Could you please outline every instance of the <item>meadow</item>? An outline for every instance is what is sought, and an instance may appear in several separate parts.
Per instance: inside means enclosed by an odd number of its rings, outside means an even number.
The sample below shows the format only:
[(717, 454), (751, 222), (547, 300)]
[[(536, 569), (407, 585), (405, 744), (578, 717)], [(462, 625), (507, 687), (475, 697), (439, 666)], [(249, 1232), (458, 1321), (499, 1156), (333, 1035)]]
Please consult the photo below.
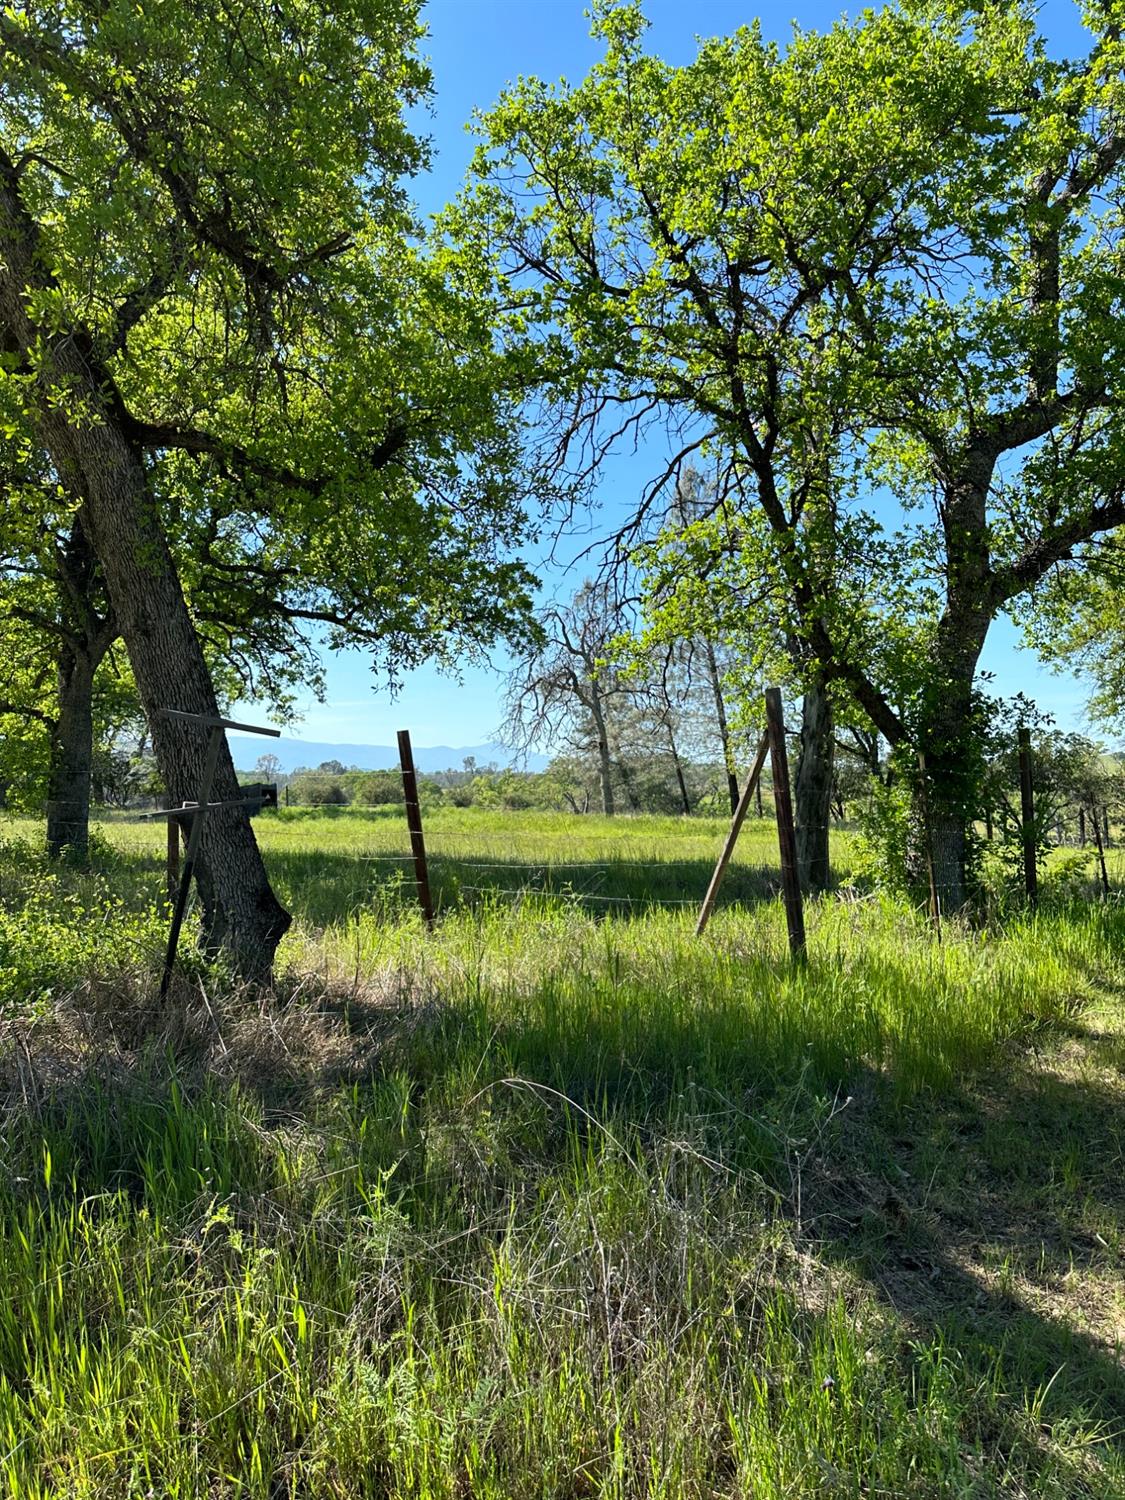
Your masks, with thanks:
[(1004, 908), (982, 927), (947, 922), (938, 942), (921, 912), (868, 888), (855, 836), (833, 837), (839, 889), (808, 905), (809, 963), (788, 961), (772, 823), (749, 821), (706, 937), (694, 937), (694, 917), (726, 825), (718, 819), (598, 818), (438, 809), (426, 816), (440, 922), (426, 933), (414, 900), (401, 810), (268, 813), (256, 823), (277, 890), (296, 917), (272, 994), (250, 992), (186, 952), (167, 1004), (155, 996), (164, 930), (163, 829), (129, 820), (102, 823), (91, 871), (48, 869), (31, 822), (0, 823), (0, 1484), (12, 1497), (492, 1497), (1119, 1496), (1125, 1492), (1125, 1188), (1125, 1016), (1121, 995), (1125, 909), (1070, 881), (1049, 882), (1038, 914)]

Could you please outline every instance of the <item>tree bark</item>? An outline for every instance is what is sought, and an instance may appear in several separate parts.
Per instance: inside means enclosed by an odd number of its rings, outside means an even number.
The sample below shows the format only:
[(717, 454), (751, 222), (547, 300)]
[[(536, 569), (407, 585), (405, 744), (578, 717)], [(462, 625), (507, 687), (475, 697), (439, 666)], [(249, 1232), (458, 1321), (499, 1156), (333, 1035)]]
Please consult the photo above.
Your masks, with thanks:
[(822, 678), (818, 677), (808, 687), (803, 697), (800, 745), (795, 784), (797, 861), (799, 878), (803, 891), (827, 890), (830, 880), (829, 843), (829, 825), (832, 804), (835, 731), (833, 710), (829, 694)]
[(599, 775), (603, 814), (608, 817), (615, 815), (615, 808), (612, 778), (612, 763), (603, 706), (596, 682), (592, 681), (590, 685), (590, 709), (595, 725), (599, 763)]
[(93, 753), (93, 685), (97, 665), (88, 653), (64, 645), (58, 670), (58, 711), (51, 732), (49, 784), (47, 811), (47, 851), (50, 858), (66, 856), (78, 863), (84, 862), (88, 856), (91, 777)]
[(57, 713), (50, 727), (50, 760), (47, 814), (47, 854), (54, 859), (69, 851), (69, 857), (82, 864), (88, 856), (93, 754), (93, 706), (95, 677), (118, 632), (115, 617), (104, 601), (104, 579), (79, 515), (75, 515), (67, 541), (57, 550), (55, 584), (61, 621), (56, 692)]
[[(0, 335), (34, 373), (38, 385), (37, 434), (67, 489), (82, 499), (80, 518), (105, 574), (108, 594), (129, 653), (144, 709), (152, 727), (156, 758), (168, 791), (176, 802), (196, 797), (207, 732), (187, 722), (160, 717), (165, 707), (216, 717), (215, 693), (147, 479), (142, 455), (129, 436), (129, 421), (119, 395), (89, 336), (79, 328), (60, 334), (32, 322), (28, 293), (51, 288), (50, 276), (39, 253), (36, 230), (20, 199), (17, 175), (9, 163), (0, 161)], [(268, 978), (276, 947), (292, 920), (274, 896), (247, 815), (228, 807), (208, 817), (199, 867), (209, 943), (222, 942), (240, 973), (254, 979)], [(237, 781), (229, 749), (224, 745), (212, 793), (218, 801), (237, 796)]]
[[(731, 742), (723, 692), (713, 643), (704, 637), (704, 646), (709, 678), (716, 710), (716, 718), (726, 776), (732, 817), (738, 809), (740, 794)], [(759, 790), (759, 817), (761, 812)]]
[(691, 804), (687, 785), (673, 730), (670, 721), (665, 725), (668, 736), (670, 751), (680, 794), (683, 815), (688, 816), (691, 812)]
[[(943, 915), (963, 910), (970, 900), (969, 874), (970, 830), (977, 808), (978, 792), (972, 769), (974, 724), (973, 681), (979, 648), (963, 647), (952, 671), (947, 656), (936, 679), (941, 683), (920, 723), (918, 742), (925, 755), (928, 782), (929, 846), (933, 860), (935, 888)], [(915, 808), (913, 847), (908, 852), (908, 869), (921, 885), (925, 877), (926, 850), (921, 808)]]

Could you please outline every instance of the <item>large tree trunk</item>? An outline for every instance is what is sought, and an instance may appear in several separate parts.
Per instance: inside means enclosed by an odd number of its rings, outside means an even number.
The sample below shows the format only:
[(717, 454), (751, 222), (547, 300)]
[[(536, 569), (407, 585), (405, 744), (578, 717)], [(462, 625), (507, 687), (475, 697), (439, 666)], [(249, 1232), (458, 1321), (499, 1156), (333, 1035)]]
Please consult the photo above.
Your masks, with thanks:
[(816, 678), (808, 687), (803, 697), (800, 745), (795, 783), (797, 861), (802, 889), (815, 891), (827, 889), (830, 881), (829, 848), (829, 826), (832, 802), (834, 751), (834, 714), (829, 694), (822, 679)]
[[(120, 400), (87, 335), (80, 329), (58, 334), (31, 321), (28, 293), (50, 288), (49, 273), (38, 251), (35, 227), (22, 208), (14, 168), (0, 160), (0, 333), (35, 372), (39, 388), (38, 435), (68, 490), (83, 499), (81, 520), (100, 562), (150, 724), (159, 768), (174, 802), (196, 798), (207, 732), (187, 722), (160, 717), (166, 707), (216, 717), (217, 701), (201, 647), (182, 592), (140, 454), (130, 438)], [(276, 947), (291, 921), (273, 893), (247, 816), (229, 807), (207, 818), (199, 871), (212, 941), (221, 940), (240, 972), (257, 980), (269, 976)], [(224, 746), (211, 794), (218, 800), (237, 796), (237, 782), (229, 750)]]
[[(729, 731), (724, 695), (713, 643), (705, 637), (704, 646), (709, 678), (716, 711), (716, 719), (726, 777), (732, 816), (736, 813), (739, 804), (740, 794)], [(761, 814), (759, 792), (759, 816)]]
[(608, 817), (615, 814), (612, 771), (612, 761), (603, 706), (596, 682), (591, 682), (590, 707), (596, 730), (599, 765), (599, 776), (603, 814)]
[(49, 857), (57, 858), (65, 854), (76, 862), (84, 862), (88, 854), (91, 777), (93, 746), (93, 687), (96, 664), (86, 652), (64, 646), (58, 672), (58, 712), (51, 734), (49, 788), (47, 811), (47, 850)]
[(61, 615), (68, 629), (61, 639), (57, 673), (57, 713), (51, 728), (49, 792), (47, 811), (47, 852), (51, 859), (64, 855), (83, 863), (88, 855), (93, 753), (93, 703), (95, 676), (118, 631), (112, 609), (105, 606), (98, 563), (79, 516), (74, 516), (69, 536), (59, 551), (57, 587)]
[(987, 620), (965, 620), (952, 650), (939, 651), (929, 705), (920, 718), (918, 744), (925, 757), (925, 796), (918, 798), (914, 819), (914, 847), (909, 852), (908, 866), (921, 887), (926, 881), (926, 860), (932, 860), (934, 885), (942, 913), (960, 912), (970, 901), (970, 831), (980, 803), (980, 789), (976, 780), (974, 739), (978, 731), (973, 690), (976, 664), (987, 628)]
[[(173, 803), (197, 799), (208, 732), (204, 727), (161, 716), (161, 709), (173, 708), (213, 718), (219, 713), (213, 685), (139, 466), (123, 453), (107, 454), (88, 482), (85, 518), (105, 572), (152, 734), (157, 763)], [(238, 809), (223, 808), (208, 815), (202, 842), (199, 885), (204, 904), (207, 947), (228, 949), (239, 972), (256, 980), (269, 977), (276, 947), (291, 921), (272, 891), (247, 815)], [(210, 797), (218, 802), (238, 796), (238, 783), (228, 746), (224, 743)], [(69, 445), (55, 437), (56, 451)], [(81, 464), (84, 474), (91, 472), (88, 459)], [(103, 431), (94, 437), (113, 438)]]

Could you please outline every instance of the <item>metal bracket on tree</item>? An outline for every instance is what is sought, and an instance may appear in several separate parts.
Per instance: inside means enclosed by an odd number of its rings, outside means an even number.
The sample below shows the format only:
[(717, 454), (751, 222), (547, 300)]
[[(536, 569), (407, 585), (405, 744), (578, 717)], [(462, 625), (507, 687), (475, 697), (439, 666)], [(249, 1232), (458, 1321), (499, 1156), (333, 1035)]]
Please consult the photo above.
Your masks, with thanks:
[(144, 816), (173, 820), (178, 824), (190, 819), (190, 828), (182, 873), (176, 898), (160, 987), (160, 998), (166, 997), (175, 961), (193, 875), (207, 814), (213, 810), (225, 807), (242, 807), (256, 811), (267, 805), (277, 806), (277, 789), (259, 785), (247, 789), (250, 795), (216, 802), (208, 800), (226, 729), (232, 728), (269, 737), (281, 737), (278, 729), (247, 724), (223, 718), (171, 709), (161, 709), (161, 716), (188, 721), (210, 730), (198, 798), (195, 802), (183, 802), (179, 808), (160, 809)]

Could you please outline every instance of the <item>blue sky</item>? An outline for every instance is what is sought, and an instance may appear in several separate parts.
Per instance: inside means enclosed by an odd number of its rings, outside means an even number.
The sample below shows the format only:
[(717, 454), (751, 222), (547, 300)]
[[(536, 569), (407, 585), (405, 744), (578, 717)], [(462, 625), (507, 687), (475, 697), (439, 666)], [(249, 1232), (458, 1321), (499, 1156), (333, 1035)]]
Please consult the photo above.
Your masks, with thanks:
[[(465, 127), (475, 109), (489, 107), (507, 83), (522, 75), (578, 80), (599, 56), (583, 12), (588, 0), (429, 0), (423, 12), (431, 33), (427, 44), (436, 90), (432, 114), (417, 121), (417, 129), (431, 136), (435, 153), (432, 171), (412, 184), (415, 198), (424, 214), (436, 211), (458, 191), (474, 144)], [(497, 670), (470, 667), (459, 682), (428, 668), (409, 673), (395, 699), (376, 686), (363, 653), (346, 651), (327, 659), (328, 702), (302, 701), (303, 720), (290, 734), (312, 741), (391, 744), (396, 728), (409, 727), (416, 744), (474, 745), (490, 740), (500, 721), (503, 653), (496, 653)], [(841, 13), (841, 7), (819, 0), (794, 0), (782, 7), (763, 7), (732, 0), (647, 0), (651, 46), (670, 62), (685, 62), (694, 54), (697, 36), (725, 34), (760, 15), (766, 34), (784, 40), (794, 19), (804, 27), (826, 27)], [(992, 690), (1007, 696), (1024, 691), (1064, 727), (1081, 727), (1086, 690), (1080, 682), (1045, 671), (1030, 652), (1019, 649), (1016, 629), (1002, 619), (993, 626), (981, 666), (995, 674)], [(1041, 24), (1054, 52), (1075, 54), (1085, 50), (1077, 7), (1069, 0), (1049, 0), (1040, 8)], [(643, 455), (617, 463), (602, 485), (602, 502), (620, 501), (623, 488), (636, 492), (653, 472), (653, 457)], [(547, 593), (574, 589), (582, 577), (547, 570), (543, 577)]]

